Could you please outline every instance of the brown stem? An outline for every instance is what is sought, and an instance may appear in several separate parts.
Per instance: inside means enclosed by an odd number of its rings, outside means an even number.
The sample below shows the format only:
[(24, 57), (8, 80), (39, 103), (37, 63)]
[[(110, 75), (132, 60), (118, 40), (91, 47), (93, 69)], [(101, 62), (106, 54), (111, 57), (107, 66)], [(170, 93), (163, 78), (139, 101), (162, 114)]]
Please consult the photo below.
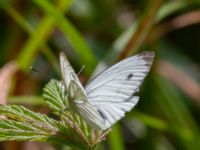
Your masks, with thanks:
[(142, 44), (146, 38), (149, 33), (151, 28), (154, 23), (155, 19), (155, 17), (159, 9), (162, 2), (162, 0), (151, 0), (149, 4), (147, 4), (147, 7), (144, 13), (144, 15), (141, 19), (138, 25), (136, 32), (133, 32), (133, 33), (130, 39), (125, 48), (119, 56), (118, 60), (121, 60), (134, 53)]
[(148, 43), (152, 43), (151, 42), (156, 40), (170, 32), (177, 29), (185, 27), (191, 25), (200, 23), (200, 12), (199, 10), (195, 10), (195, 11), (190, 12), (186, 14), (184, 14), (161, 24), (157, 25), (151, 32), (148, 37), (146, 42)]

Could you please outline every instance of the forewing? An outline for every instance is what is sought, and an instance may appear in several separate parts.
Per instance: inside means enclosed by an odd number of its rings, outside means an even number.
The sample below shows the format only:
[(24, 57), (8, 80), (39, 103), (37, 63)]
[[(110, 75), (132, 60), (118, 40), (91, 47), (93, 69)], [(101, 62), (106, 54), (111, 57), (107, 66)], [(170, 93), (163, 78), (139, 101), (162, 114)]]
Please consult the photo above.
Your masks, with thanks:
[(72, 80), (76, 81), (78, 85), (79, 85), (82, 90), (83, 91), (84, 91), (82, 86), (74, 70), (71, 66), (68, 60), (63, 52), (61, 52), (60, 55), (60, 64), (62, 77), (66, 88), (66, 92), (69, 88), (69, 85), (71, 81)]
[(88, 101), (84, 90), (79, 80), (69, 62), (66, 57), (64, 53), (60, 53), (60, 62), (62, 77), (63, 78), (66, 89), (66, 90), (68, 97), (70, 109), (82, 116), (85, 120), (93, 126), (100, 129), (105, 129), (104, 120), (99, 113), (95, 107), (91, 105)]
[(99, 75), (95, 78), (86, 86), (85, 90), (89, 101), (92, 105), (96, 107), (102, 116), (106, 121), (106, 126), (109, 127), (117, 121), (124, 116), (124, 113), (131, 110), (135, 106), (138, 101), (139, 97), (132, 95), (137, 92), (143, 80), (149, 71), (153, 62), (154, 54), (153, 52), (145, 52), (126, 59), (114, 65)]

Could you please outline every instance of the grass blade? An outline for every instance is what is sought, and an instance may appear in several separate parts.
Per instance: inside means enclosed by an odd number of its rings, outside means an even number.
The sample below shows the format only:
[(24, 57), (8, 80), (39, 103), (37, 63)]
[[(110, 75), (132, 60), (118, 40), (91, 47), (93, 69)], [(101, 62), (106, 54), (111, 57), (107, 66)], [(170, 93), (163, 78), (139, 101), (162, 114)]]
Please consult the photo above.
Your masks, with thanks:
[(85, 69), (86, 73), (91, 73), (96, 65), (96, 59), (92, 51), (89, 47), (87, 43), (76, 28), (72, 25), (70, 21), (66, 18), (60, 12), (56, 11), (55, 7), (45, 0), (42, 1), (38, 0), (34, 0), (35, 3), (45, 11), (46, 11), (46, 13), (52, 16), (52, 20), (53, 18), (56, 22), (58, 27), (62, 30), (69, 41), (81, 59), (81, 63), (88, 67)]
[[(34, 59), (36, 54), (39, 50), (40, 46), (44, 44), (48, 39), (50, 34), (53, 30), (54, 29), (55, 21), (52, 17), (51, 15), (47, 14), (44, 18), (38, 25), (38, 26), (34, 32), (35, 33), (32, 33), (30, 37), (21, 51), (17, 59), (17, 61), (19, 65), (22, 70), (27, 71), (32, 63)], [(71, 1), (69, 1), (61, 0), (60, 2), (59, 0), (58, 6), (56, 9), (56, 11), (64, 12), (68, 10), (69, 6), (71, 6)]]

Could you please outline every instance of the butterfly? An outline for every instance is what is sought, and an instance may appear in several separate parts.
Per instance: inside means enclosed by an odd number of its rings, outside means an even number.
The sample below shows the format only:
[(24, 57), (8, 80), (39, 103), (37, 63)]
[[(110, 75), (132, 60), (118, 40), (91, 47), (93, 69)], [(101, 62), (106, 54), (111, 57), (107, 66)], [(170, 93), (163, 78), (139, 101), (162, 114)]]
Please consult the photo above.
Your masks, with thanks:
[(154, 57), (154, 52), (144, 52), (131, 57), (125, 59), (112, 66), (95, 77), (83, 88), (81, 83), (75, 72), (63, 52), (60, 52), (60, 62), (61, 72), (65, 88), (65, 90), (67, 93), (68, 102), (70, 110), (71, 110), (77, 113), (89, 124), (93, 127), (100, 130), (104, 130), (109, 128), (123, 117), (125, 113), (130, 111), (137, 103), (139, 99), (139, 96), (135, 96), (134, 94), (139, 91), (139, 88), (146, 75), (147, 75), (152, 65)]

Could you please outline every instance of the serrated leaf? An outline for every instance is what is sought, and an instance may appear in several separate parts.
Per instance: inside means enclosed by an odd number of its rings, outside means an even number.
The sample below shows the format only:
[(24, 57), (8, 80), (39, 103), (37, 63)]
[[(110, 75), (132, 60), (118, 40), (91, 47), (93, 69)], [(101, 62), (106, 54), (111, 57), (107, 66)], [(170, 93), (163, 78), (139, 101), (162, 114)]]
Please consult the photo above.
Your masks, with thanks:
[(56, 121), (50, 118), (45, 115), (39, 114), (41, 113), (36, 113), (25, 108), (25, 107), (18, 105), (0, 105), (0, 114), (2, 115), (6, 115), (6, 116), (15, 120), (28, 123), (33, 125), (37, 127), (38, 128), (42, 128), (46, 130), (57, 132), (56, 125)]
[(44, 140), (49, 142), (53, 142), (77, 146), (83, 149), (92, 149), (100, 142), (105, 139), (105, 137), (109, 131), (99, 131), (94, 129), (85, 122), (79, 115), (74, 112), (71, 112), (68, 107), (64, 85), (60, 81), (56, 80), (52, 80), (45, 86), (43, 95), (47, 104), (54, 110), (52, 111), (59, 113), (61, 116), (59, 121), (49, 118), (48, 116), (33, 112), (25, 107), (17, 105), (0, 105), (0, 114), (5, 116), (13, 120), (7, 120), (5, 121), (0, 119), (0, 141), (5, 140), (14, 140), (23, 141), (30, 140), (28, 141), (37, 140)]
[(95, 147), (95, 145), (104, 140), (106, 135), (108, 134), (110, 130), (101, 131), (95, 130), (97, 129), (92, 128), (77, 114), (73, 112), (66, 111), (64, 115), (61, 116), (61, 119), (64, 120), (65, 124), (75, 132), (73, 133), (77, 133), (79, 136), (80, 140), (88, 145), (91, 149)]
[(68, 107), (68, 105), (65, 92), (65, 88), (62, 82), (54, 79), (52, 79), (48, 84), (44, 87), (43, 92), (43, 96), (45, 101), (53, 111), (60, 113), (62, 110), (66, 110)]
[(90, 147), (91, 148), (93, 148), (95, 145), (103, 140), (109, 131), (99, 131), (92, 128), (77, 114), (73, 112), (69, 111), (70, 110), (68, 106), (66, 97), (65, 88), (62, 82), (57, 80), (52, 79), (46, 86), (45, 86), (43, 95), (47, 104), (56, 112), (60, 114), (61, 114), (61, 120), (63, 120), (66, 126), (72, 130), (73, 137), (72, 137), (75, 141), (84, 143)]
[(0, 140), (19, 140), (17, 141), (26, 140), (32, 140), (47, 139), (52, 137), (53, 136), (61, 135), (69, 136), (70, 134), (70, 129), (65, 126), (64, 127), (64, 123), (56, 121), (57, 120), (52, 119), (45, 115), (38, 113), (33, 112), (22, 106), (12, 105), (0, 105), (0, 114), (5, 116), (9, 118), (7, 119), (0, 119)]
[(44, 132), (46, 131), (37, 128), (31, 125), (31, 124), (19, 122), (14, 120), (2, 119), (0, 119), (0, 141), (6, 140), (10, 140), (25, 141), (40, 140), (48, 138), (50, 136), (52, 136), (52, 133)]

